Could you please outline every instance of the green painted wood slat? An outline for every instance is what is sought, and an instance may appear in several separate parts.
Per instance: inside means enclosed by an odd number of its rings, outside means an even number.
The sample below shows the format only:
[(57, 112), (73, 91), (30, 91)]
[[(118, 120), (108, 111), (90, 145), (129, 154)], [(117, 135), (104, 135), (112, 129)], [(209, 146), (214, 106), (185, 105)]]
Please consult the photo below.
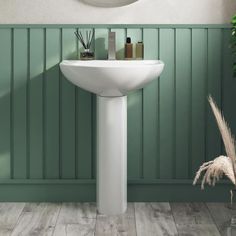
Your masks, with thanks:
[[(61, 74), (61, 100), (60, 115), (61, 119), (60, 130), (61, 128), (60, 134), (61, 138), (60, 142), (61, 152), (61, 179), (68, 178), (74, 179), (76, 175), (75, 161), (76, 155), (75, 150), (76, 142), (75, 137), (76, 129), (75, 122), (78, 122), (74, 119), (76, 118), (75, 111), (75, 99), (76, 99), (75, 95), (76, 87), (72, 84)], [(77, 59), (76, 42), (77, 44), (74, 34), (75, 29), (62, 29), (62, 59)]]
[(125, 56), (124, 53), (125, 53), (124, 48), (124, 47), (126, 40), (126, 30), (124, 29), (111, 28), (111, 31), (116, 33), (116, 59), (121, 60), (123, 60)]
[[(207, 66), (208, 64), (207, 73), (207, 93), (212, 95), (212, 96), (221, 109), (221, 88), (222, 66), (222, 29), (208, 29), (208, 53), (207, 59), (208, 59)], [(221, 137), (213, 114), (209, 105), (207, 105), (207, 121), (206, 119), (207, 124), (206, 143), (207, 141), (206, 148), (207, 146), (206, 153), (206, 160), (210, 160), (220, 155), (221, 155)]]
[(11, 29), (1, 29), (0, 32), (0, 178), (11, 178), (11, 140), (10, 136), (11, 132), (11, 93), (10, 95), (11, 90), (12, 62), (12, 56), (11, 58), (12, 50), (12, 45), (11, 36), (12, 34)]
[(160, 140), (160, 178), (174, 178), (175, 170), (175, 108), (175, 59), (175, 29), (160, 29), (160, 57), (165, 63), (165, 69), (162, 74), (160, 78)]
[(175, 102), (175, 113), (176, 118), (175, 125), (176, 129), (175, 144), (175, 153), (176, 161), (175, 159), (176, 171), (176, 178), (188, 178), (189, 173), (190, 149), (191, 140), (190, 137), (190, 128), (191, 106), (191, 44), (191, 29), (176, 29), (175, 48), (176, 46), (175, 65), (175, 69), (176, 73), (175, 77), (176, 81)]
[(45, 137), (44, 135), (45, 143), (45, 178), (59, 178), (59, 154), (60, 156), (59, 149), (59, 89), (59, 73), (60, 51), (60, 29), (46, 29), (46, 64), (45, 87), (44, 95), (46, 99), (45, 110)]
[[(158, 92), (159, 78), (146, 86), (143, 90), (143, 160), (144, 178), (155, 179), (159, 174), (159, 170), (160, 158), (158, 149), (159, 145), (158, 134), (159, 133), (158, 126), (159, 96)], [(158, 59), (159, 48), (158, 47), (159, 43), (158, 42), (158, 29), (144, 29), (143, 35), (144, 51), (144, 59)]]
[(205, 125), (206, 112), (205, 105), (206, 107), (207, 83), (207, 29), (193, 29), (192, 32), (192, 88), (191, 93), (192, 91), (192, 96), (191, 127), (191, 149), (192, 155), (191, 166), (190, 166), (192, 174), (191, 179), (199, 167), (205, 160), (205, 149), (206, 141), (205, 143), (206, 123)]
[(43, 29), (30, 29), (30, 41), (29, 50), (30, 64), (29, 68), (30, 72), (29, 103), (30, 103), (29, 110), (30, 117), (29, 122), (29, 142), (30, 148), (29, 152), (30, 156), (29, 162), (30, 170), (30, 178), (43, 178), (43, 83), (44, 61), (44, 33)]
[(27, 88), (28, 66), (28, 36), (27, 29), (15, 29), (14, 32), (13, 45), (14, 49), (13, 58), (14, 64), (13, 71), (14, 69), (13, 84), (13, 108), (12, 106), (13, 112), (13, 148), (13, 164), (14, 162), (13, 170), (13, 174), (14, 178), (27, 178), (27, 117)]

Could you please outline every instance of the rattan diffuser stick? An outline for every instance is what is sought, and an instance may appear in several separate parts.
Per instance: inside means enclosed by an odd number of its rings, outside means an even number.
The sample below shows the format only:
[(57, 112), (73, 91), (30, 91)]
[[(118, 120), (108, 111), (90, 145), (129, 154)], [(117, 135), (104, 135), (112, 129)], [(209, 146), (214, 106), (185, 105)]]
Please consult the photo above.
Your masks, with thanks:
[(91, 47), (94, 36), (94, 31), (90, 32), (92, 31), (86, 31), (86, 41), (84, 38), (82, 34), (82, 32), (77, 29), (75, 32), (74, 32), (79, 41), (82, 45), (84, 48), (85, 49), (90, 49)]

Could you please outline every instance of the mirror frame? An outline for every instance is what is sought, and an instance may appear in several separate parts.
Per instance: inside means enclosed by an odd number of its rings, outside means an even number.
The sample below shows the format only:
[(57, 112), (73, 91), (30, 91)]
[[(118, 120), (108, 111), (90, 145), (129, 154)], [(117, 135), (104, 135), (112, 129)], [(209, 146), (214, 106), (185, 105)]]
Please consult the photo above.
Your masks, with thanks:
[(84, 2), (86, 4), (98, 7), (105, 7), (109, 8), (114, 7), (119, 7), (129, 5), (133, 3), (139, 1), (137, 0), (82, 0), (82, 2)]

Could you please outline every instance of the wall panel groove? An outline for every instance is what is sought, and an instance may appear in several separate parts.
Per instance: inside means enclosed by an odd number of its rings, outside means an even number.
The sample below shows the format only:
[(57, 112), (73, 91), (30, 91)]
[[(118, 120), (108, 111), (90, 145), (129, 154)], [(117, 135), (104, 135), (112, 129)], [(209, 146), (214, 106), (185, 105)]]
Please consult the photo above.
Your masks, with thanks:
[(188, 131), (189, 129), (188, 138), (189, 142), (188, 151), (189, 149), (188, 156), (188, 178), (191, 178), (192, 176), (192, 144), (193, 140), (192, 139), (192, 128), (193, 122), (192, 124), (193, 118), (192, 106), (193, 96), (193, 50), (192, 52), (193, 44), (193, 31), (192, 29), (188, 29), (190, 30), (190, 89), (189, 94), (190, 92), (189, 110), (189, 124)]
[[(160, 178), (160, 77), (157, 81), (157, 101), (158, 99), (157, 104), (157, 153), (156, 174), (156, 178)], [(158, 57), (157, 59), (161, 60), (160, 55), (160, 28), (158, 28), (158, 43), (157, 41), (158, 47)]]
[[(59, 177), (61, 180), (62, 176), (62, 144), (63, 146), (62, 137), (62, 73), (59, 69)], [(62, 28), (60, 28), (59, 44), (60, 44), (59, 54), (60, 60), (61, 62), (63, 59), (62, 55), (63, 45), (63, 41)], [(71, 136), (70, 138), (72, 138)]]
[(42, 92), (43, 98), (43, 115), (42, 113), (43, 121), (43, 177), (45, 180), (46, 176), (46, 141), (47, 143), (46, 134), (46, 62), (47, 64), (46, 58), (46, 54), (47, 48), (46, 41), (47, 33), (46, 28), (44, 28), (43, 37), (43, 73), (43, 94)]
[(26, 175), (29, 180), (30, 176), (30, 60), (30, 30), (31, 29), (27, 28), (27, 73), (26, 98), (26, 136), (26, 150), (27, 168), (26, 166), (27, 171)]
[[(128, 100), (128, 181), (134, 180), (144, 186), (140, 187), (143, 191), (148, 183), (158, 184), (167, 180), (172, 183), (188, 179), (189, 184), (198, 167), (205, 160), (209, 160), (224, 152), (220, 136), (214, 118), (207, 101), (207, 95), (211, 93), (223, 111), (227, 120), (232, 128), (233, 133), (236, 134), (236, 113), (233, 108), (233, 102), (236, 98), (236, 81), (232, 76), (232, 59), (229, 48), (230, 30), (228, 26), (220, 25), (67, 25), (19, 25), (15, 26), (0, 25), (0, 179), (25, 180), (34, 182), (35, 180), (46, 181), (50, 180), (49, 187), (56, 181), (94, 181), (96, 177), (96, 96), (72, 85), (60, 72), (59, 64), (62, 59), (78, 59), (82, 47), (73, 34), (76, 29), (95, 31), (95, 39), (93, 45), (96, 59), (107, 59), (108, 41), (108, 31), (115, 31), (117, 44), (117, 59), (124, 59), (124, 45), (127, 36), (132, 38), (134, 44), (139, 41), (144, 41), (144, 59), (162, 59), (165, 63), (164, 72), (158, 80), (154, 80), (143, 89), (129, 94)], [(163, 184), (162, 191), (168, 191), (168, 185)], [(87, 194), (91, 193), (90, 189), (82, 198)]]
[(14, 115), (13, 106), (14, 92), (13, 94), (14, 86), (14, 49), (14, 30), (15, 29), (11, 28), (11, 72), (10, 92), (10, 156), (11, 174), (11, 178), (14, 179), (14, 138), (13, 140), (14, 128), (13, 117)]

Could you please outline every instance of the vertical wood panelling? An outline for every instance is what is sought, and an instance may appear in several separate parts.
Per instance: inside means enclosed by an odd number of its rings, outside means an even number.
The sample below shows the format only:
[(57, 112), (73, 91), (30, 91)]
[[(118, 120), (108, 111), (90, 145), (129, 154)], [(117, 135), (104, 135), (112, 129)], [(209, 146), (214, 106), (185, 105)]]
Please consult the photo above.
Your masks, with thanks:
[(86, 178), (88, 179), (92, 177), (92, 156), (92, 143), (94, 133), (92, 133), (92, 95), (86, 91), (79, 89), (78, 94), (78, 118), (77, 123), (78, 131), (78, 144), (77, 142), (78, 148), (78, 175), (77, 173), (78, 178)]
[[(76, 159), (75, 152), (75, 145), (77, 145), (75, 142), (75, 131), (76, 133), (75, 124), (75, 117), (75, 95), (76, 87), (71, 83), (61, 74), (61, 106), (60, 110), (61, 120), (61, 125), (60, 129), (61, 141), (60, 145), (61, 147), (61, 178), (75, 178), (75, 157)], [(74, 33), (75, 29), (62, 29), (62, 59), (76, 59), (77, 55), (76, 47), (76, 41)]]
[(142, 41), (143, 37), (143, 29), (139, 28), (131, 29), (133, 28), (127, 28), (127, 37), (130, 37), (131, 38), (131, 42), (133, 45), (133, 58), (135, 59), (136, 57), (135, 44), (139, 42), (140, 41)]
[(30, 133), (29, 137), (30, 153), (30, 178), (43, 178), (43, 81), (44, 59), (44, 33), (43, 29), (30, 29), (30, 44), (29, 48), (30, 50), (29, 54), (30, 60), (30, 78), (29, 97), (29, 101), (30, 105), (29, 112), (30, 117), (29, 121)]
[(231, 38), (231, 33), (229, 29), (224, 29), (222, 33), (223, 35), (222, 39), (223, 41), (223, 47), (222, 74), (223, 78), (222, 79), (222, 87), (223, 85), (222, 92), (222, 102), (223, 112), (224, 116), (230, 127), (235, 137), (236, 135), (236, 109), (234, 109), (234, 101), (236, 101), (236, 80), (233, 76), (232, 70), (233, 62), (233, 58), (231, 50), (229, 47), (229, 45)]
[(28, 65), (28, 44), (27, 29), (14, 29), (14, 40), (13, 44), (14, 46), (14, 72), (13, 97), (13, 136), (13, 150), (14, 168), (13, 174), (14, 178), (27, 178), (27, 117), (27, 87)]
[[(222, 73), (221, 75), (222, 63), (222, 34), (221, 29), (208, 29), (208, 85), (207, 83), (208, 90), (208, 94), (211, 94), (214, 99), (220, 108), (221, 106), (221, 81)], [(208, 128), (206, 137), (207, 141), (206, 159), (210, 160), (220, 155), (221, 153), (221, 140), (220, 133), (217, 126), (214, 116), (209, 105), (207, 107), (207, 124), (206, 124)]]
[(191, 128), (192, 132), (191, 133), (192, 139), (191, 143), (192, 161), (192, 166), (190, 166), (193, 176), (197, 170), (204, 160), (205, 158), (205, 135), (206, 131), (205, 118), (206, 94), (207, 67), (207, 29), (192, 29), (192, 103)]
[(125, 29), (118, 29), (114, 28), (114, 30), (112, 27), (111, 31), (116, 33), (116, 59), (121, 60), (123, 60), (125, 56), (124, 53), (124, 47), (126, 40), (126, 34)]
[[(143, 152), (142, 148), (143, 144), (142, 135), (143, 130), (142, 109), (142, 105), (143, 101), (142, 96), (142, 90), (141, 90), (130, 93), (128, 97), (128, 103), (127, 126), (128, 139), (127, 143), (128, 147), (127, 148), (128, 152), (127, 157), (128, 155), (128, 178), (138, 178), (143, 177), (142, 169), (143, 165)], [(133, 44), (137, 43), (138, 41), (142, 41), (142, 29), (127, 29), (127, 37), (131, 37)], [(136, 137), (135, 139), (132, 137)], [(134, 49), (135, 51), (135, 46)]]
[[(144, 59), (162, 59), (165, 63), (165, 67), (160, 79), (153, 81), (142, 90), (130, 93), (128, 97), (128, 178), (152, 180), (159, 179), (187, 179), (192, 178), (195, 172), (205, 159), (211, 159), (218, 155), (222, 154), (220, 135), (213, 116), (207, 101), (208, 92), (212, 94), (218, 105), (222, 107), (225, 116), (236, 135), (236, 128), (235, 122), (236, 113), (232, 103), (236, 98), (236, 83), (232, 75), (232, 60), (229, 49), (230, 29), (223, 29), (203, 27), (155, 28), (159, 26), (139, 28), (113, 27), (109, 28), (95, 28), (95, 40), (93, 46), (95, 50), (95, 59), (100, 60), (107, 60), (108, 36), (108, 31), (116, 32), (117, 59), (124, 59), (124, 47), (126, 36), (131, 37), (135, 49), (135, 42), (144, 41)], [(74, 28), (53, 26), (48, 28), (33, 27), (29, 29), (24, 27), (14, 29), (0, 28), (0, 178), (31, 179), (92, 179), (96, 178), (96, 96), (72, 85), (62, 74), (59, 69), (59, 62), (63, 59), (76, 59), (78, 54), (82, 49), (74, 35)], [(88, 29), (82, 27), (83, 33)]]
[(165, 63), (165, 68), (160, 78), (160, 178), (170, 179), (173, 178), (175, 168), (174, 164), (175, 152), (174, 144), (175, 136), (175, 82), (175, 29), (160, 29), (160, 57)]
[[(78, 108), (77, 106), (78, 111), (77, 116), (77, 135), (78, 139), (77, 146), (77, 158), (78, 162), (77, 171), (78, 169), (77, 177), (83, 179), (88, 179), (92, 178), (92, 171), (93, 160), (92, 151), (95, 146), (92, 146), (94, 140), (96, 136), (96, 132), (95, 127), (93, 123), (92, 116), (93, 110), (92, 103), (93, 95), (85, 90), (78, 88), (77, 104)], [(81, 31), (85, 34), (86, 30), (92, 30), (90, 29), (84, 29)], [(80, 51), (83, 51), (82, 45), (80, 45)]]
[(10, 119), (11, 121), (10, 114), (10, 103), (11, 95), (10, 97), (11, 81), (11, 49), (12, 51), (11, 42), (11, 29), (0, 29), (0, 178), (10, 178), (10, 160), (11, 156), (10, 143)]
[[(143, 90), (143, 155), (144, 161), (143, 159), (144, 178), (155, 179), (159, 174), (157, 170), (159, 170), (158, 135), (159, 130), (158, 129), (158, 107), (159, 103), (158, 96), (158, 79), (152, 82), (146, 86)], [(143, 35), (144, 49), (144, 59), (158, 59), (158, 29), (144, 29)]]
[(60, 29), (47, 29), (46, 32), (46, 74), (45, 78), (46, 86), (45, 84), (46, 89), (45, 94), (46, 98), (45, 119), (45, 143), (46, 144), (45, 151), (46, 156), (45, 157), (45, 178), (59, 178), (59, 68), (58, 64), (60, 61)]
[(175, 144), (176, 158), (175, 162), (176, 166), (176, 178), (188, 179), (188, 171), (190, 155), (191, 154), (189, 149), (190, 145), (190, 119), (191, 115), (190, 111), (191, 99), (191, 29), (176, 29), (176, 55), (175, 59), (176, 71), (176, 95), (175, 99), (176, 107), (176, 140)]
[(101, 60), (105, 60), (107, 59), (108, 41), (108, 29), (95, 29), (95, 55), (96, 59)]
[(96, 141), (97, 133), (97, 121), (96, 117), (97, 109), (97, 102), (96, 95), (94, 94), (92, 94), (92, 106), (91, 113), (92, 113), (91, 118), (92, 120), (91, 124), (92, 132), (91, 130), (92, 139), (91, 137), (92, 146), (91, 144), (92, 162), (91, 160), (92, 166), (91, 164), (92, 179), (96, 179), (96, 171), (97, 153), (96, 154), (97, 146), (97, 139)]

